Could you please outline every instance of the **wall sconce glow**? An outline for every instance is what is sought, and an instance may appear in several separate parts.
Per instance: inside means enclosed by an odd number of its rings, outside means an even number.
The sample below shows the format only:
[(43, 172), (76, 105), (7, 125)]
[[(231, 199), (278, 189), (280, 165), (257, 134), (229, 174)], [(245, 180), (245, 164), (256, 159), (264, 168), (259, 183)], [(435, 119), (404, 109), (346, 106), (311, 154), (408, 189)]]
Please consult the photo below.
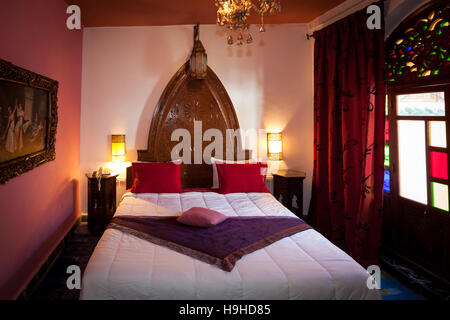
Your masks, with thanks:
[(282, 134), (280, 133), (267, 133), (268, 151), (268, 156), (269, 160), (282, 160)]
[(112, 160), (114, 162), (121, 162), (125, 161), (126, 148), (125, 147), (125, 135), (112, 135), (112, 140), (111, 138), (112, 144), (111, 148)]

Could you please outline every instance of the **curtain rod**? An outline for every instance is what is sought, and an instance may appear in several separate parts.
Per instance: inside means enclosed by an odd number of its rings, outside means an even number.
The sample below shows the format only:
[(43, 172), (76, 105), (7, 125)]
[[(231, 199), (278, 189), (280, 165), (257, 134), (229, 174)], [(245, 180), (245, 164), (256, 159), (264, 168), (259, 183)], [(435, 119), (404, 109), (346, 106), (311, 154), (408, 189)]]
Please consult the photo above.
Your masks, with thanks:
[(307, 40), (310, 40), (310, 38), (314, 38), (314, 35), (312, 34), (307, 34), (309, 33), (306, 34)]

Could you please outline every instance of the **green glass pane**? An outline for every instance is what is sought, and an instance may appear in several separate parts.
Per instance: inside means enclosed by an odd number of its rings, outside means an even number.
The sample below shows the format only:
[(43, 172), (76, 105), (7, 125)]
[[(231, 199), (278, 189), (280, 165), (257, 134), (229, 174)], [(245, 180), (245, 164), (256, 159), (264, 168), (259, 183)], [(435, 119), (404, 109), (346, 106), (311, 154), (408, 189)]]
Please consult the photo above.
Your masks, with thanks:
[(432, 206), (448, 212), (449, 210), (448, 186), (448, 185), (435, 182), (431, 182), (431, 184)]
[(385, 145), (385, 155), (384, 166), (389, 167), (390, 163), (390, 150), (389, 145)]

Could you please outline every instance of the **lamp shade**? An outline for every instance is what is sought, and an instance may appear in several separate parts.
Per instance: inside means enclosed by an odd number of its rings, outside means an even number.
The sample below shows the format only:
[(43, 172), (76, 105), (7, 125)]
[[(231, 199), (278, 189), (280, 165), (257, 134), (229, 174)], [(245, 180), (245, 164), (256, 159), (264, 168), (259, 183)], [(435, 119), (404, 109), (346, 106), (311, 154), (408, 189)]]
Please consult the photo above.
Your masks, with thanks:
[(280, 133), (268, 133), (267, 135), (268, 147), (268, 156), (269, 160), (282, 160), (282, 134)]
[(111, 149), (112, 159), (113, 162), (120, 162), (125, 160), (126, 149), (125, 146), (125, 135), (112, 135), (111, 141), (112, 141)]

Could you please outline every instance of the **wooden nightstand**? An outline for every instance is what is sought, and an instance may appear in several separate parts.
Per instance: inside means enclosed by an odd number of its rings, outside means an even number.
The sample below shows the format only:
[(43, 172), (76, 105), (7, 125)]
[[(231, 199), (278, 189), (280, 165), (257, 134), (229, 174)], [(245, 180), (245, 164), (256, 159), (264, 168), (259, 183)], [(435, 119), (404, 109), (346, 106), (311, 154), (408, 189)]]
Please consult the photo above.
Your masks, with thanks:
[(103, 175), (101, 181), (101, 186), (99, 191), (98, 185), (98, 181), (96, 177), (88, 176), (88, 228), (91, 233), (96, 234), (102, 234), (116, 210), (116, 179), (117, 175), (109, 176), (111, 175)]
[[(279, 201), (280, 194), (282, 197), (281, 203), (300, 218), (303, 218), (303, 181), (306, 176), (306, 172), (291, 170), (280, 170), (273, 174), (274, 197)], [(292, 205), (294, 194), (296, 197), (296, 202), (297, 208), (294, 208)]]

